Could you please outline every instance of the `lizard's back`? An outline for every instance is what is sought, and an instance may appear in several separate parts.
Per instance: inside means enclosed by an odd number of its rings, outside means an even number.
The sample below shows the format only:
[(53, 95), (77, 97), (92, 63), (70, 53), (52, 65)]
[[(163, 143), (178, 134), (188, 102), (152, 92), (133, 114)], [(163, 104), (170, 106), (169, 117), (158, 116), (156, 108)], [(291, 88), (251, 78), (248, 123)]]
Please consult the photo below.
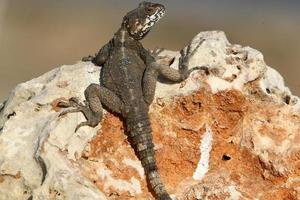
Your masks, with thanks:
[[(101, 81), (104, 86), (113, 91), (121, 98), (125, 105), (130, 111), (138, 109), (139, 113), (140, 112), (147, 107), (145, 102), (143, 98), (142, 87), (142, 82), (143, 74), (145, 70), (146, 66), (144, 62), (140, 57), (138, 50), (140, 45), (137, 41), (133, 41), (128, 44), (123, 46), (119, 41), (115, 41), (114, 48), (111, 50), (110, 55), (107, 61), (104, 65), (102, 70), (102, 74)], [(112, 40), (118, 40), (116, 37)]]

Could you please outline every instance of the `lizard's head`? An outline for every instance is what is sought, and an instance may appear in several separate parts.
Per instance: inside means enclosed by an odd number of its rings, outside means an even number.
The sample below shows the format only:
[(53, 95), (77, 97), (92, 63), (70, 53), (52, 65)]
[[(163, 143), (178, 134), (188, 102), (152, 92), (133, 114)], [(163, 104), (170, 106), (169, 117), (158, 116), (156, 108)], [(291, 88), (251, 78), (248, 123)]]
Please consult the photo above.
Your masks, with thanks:
[(135, 9), (126, 14), (126, 15), (123, 19), (122, 25), (126, 28), (128, 32), (134, 39), (139, 40), (143, 38), (150, 30), (153, 25), (163, 16), (165, 12), (165, 8), (163, 5), (144, 1), (144, 2), (140, 3), (138, 7), (138, 8)]

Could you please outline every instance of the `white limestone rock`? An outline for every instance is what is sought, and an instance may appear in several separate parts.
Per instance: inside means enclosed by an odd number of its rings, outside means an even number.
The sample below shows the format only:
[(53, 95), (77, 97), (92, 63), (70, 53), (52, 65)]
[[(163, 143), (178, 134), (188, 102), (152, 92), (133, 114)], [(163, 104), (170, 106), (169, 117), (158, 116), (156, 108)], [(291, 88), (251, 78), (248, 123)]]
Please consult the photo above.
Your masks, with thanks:
[[(88, 181), (83, 178), (78, 171), (76, 166), (73, 162), (79, 157), (86, 146), (88, 141), (96, 134), (97, 129), (87, 128), (83, 128), (74, 134), (74, 129), (78, 123), (84, 119), (80, 114), (71, 114), (63, 118), (58, 118), (58, 113), (53, 110), (51, 104), (54, 100), (62, 97), (69, 98), (73, 96), (83, 99), (83, 91), (90, 83), (98, 81), (99, 73), (99, 68), (88, 64), (79, 63), (72, 66), (63, 66), (53, 70), (39, 77), (27, 82), (19, 84), (11, 93), (0, 116), (0, 123), (3, 128), (0, 134), (0, 176), (4, 176), (4, 182), (1, 183), (0, 192), (0, 199), (28, 199), (32, 194), (35, 199), (59, 199), (59, 196), (69, 199), (105, 199), (105, 197)], [(39, 160), (46, 165), (47, 171), (45, 182), (41, 185), (43, 175)], [(10, 192), (13, 188), (14, 192)]]
[[(181, 84), (168, 85), (164, 84), (159, 84), (157, 91), (157, 96), (162, 97), (170, 96), (180, 94), (187, 94), (200, 88), (204, 84), (208, 84), (212, 92), (215, 93), (226, 90), (235, 89), (247, 94), (251, 94), (255, 90), (265, 97), (269, 96), (271, 101), (284, 102), (288, 99), (288, 103), (296, 108), (300, 108), (299, 98), (292, 95), (288, 87), (285, 86), (283, 77), (274, 69), (266, 65), (264, 61), (263, 56), (260, 52), (250, 47), (243, 47), (239, 45), (233, 45), (229, 43), (223, 31), (209, 31), (207, 32), (202, 32), (195, 36), (191, 43), (191, 47), (192, 51), (200, 42), (200, 45), (190, 60), (189, 67), (202, 66), (207, 66), (210, 75), (199, 78), (199, 73), (194, 72), (186, 82), (186, 87), (182, 87)], [(162, 56), (172, 56), (178, 58), (181, 56), (178, 52), (165, 51), (160, 54)], [(178, 60), (177, 58), (171, 67), (177, 68), (178, 64)], [(256, 87), (247, 87), (249, 84), (258, 82)], [(186, 52), (187, 48), (182, 49)]]

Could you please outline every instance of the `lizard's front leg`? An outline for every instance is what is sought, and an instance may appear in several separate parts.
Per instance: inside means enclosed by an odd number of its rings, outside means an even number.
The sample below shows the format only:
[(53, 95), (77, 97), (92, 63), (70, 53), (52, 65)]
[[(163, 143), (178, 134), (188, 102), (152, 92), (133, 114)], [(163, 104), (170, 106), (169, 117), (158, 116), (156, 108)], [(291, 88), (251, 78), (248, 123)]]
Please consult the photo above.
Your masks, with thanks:
[(111, 90), (97, 84), (90, 84), (84, 92), (86, 100), (84, 104), (80, 103), (76, 98), (72, 98), (67, 102), (60, 102), (59, 105), (61, 107), (74, 107), (74, 108), (61, 112), (60, 116), (67, 114), (67, 113), (82, 112), (87, 120), (87, 121), (81, 123), (76, 127), (75, 132), (82, 126), (87, 126), (94, 127), (98, 125), (102, 118), (103, 112), (102, 104), (106, 107), (113, 112), (120, 114), (124, 111), (124, 105), (120, 98), (114, 94)]
[(108, 43), (101, 48), (98, 53), (93, 56), (90, 55), (86, 57), (82, 58), (82, 61), (86, 62), (90, 62), (89, 61), (94, 63), (94, 64), (98, 66), (102, 66), (105, 63), (109, 56), (111, 48), (111, 42)]
[(156, 62), (152, 55), (151, 55), (145, 51), (142, 55), (142, 57), (146, 63), (147, 65), (143, 78), (143, 92), (145, 101), (150, 105), (154, 98), (156, 83), (158, 76), (161, 75), (167, 79), (167, 80), (178, 83), (179, 82), (186, 80), (191, 73), (195, 70), (202, 70), (207, 68), (203, 66), (199, 67), (194, 67), (190, 69), (188, 69), (188, 65), (190, 58), (194, 55), (201, 43), (200, 42), (192, 52), (189, 44), (185, 57), (183, 51), (181, 51), (181, 55), (182, 55), (179, 62), (179, 70), (174, 69), (172, 68), (168, 65), (164, 64), (160, 64)]

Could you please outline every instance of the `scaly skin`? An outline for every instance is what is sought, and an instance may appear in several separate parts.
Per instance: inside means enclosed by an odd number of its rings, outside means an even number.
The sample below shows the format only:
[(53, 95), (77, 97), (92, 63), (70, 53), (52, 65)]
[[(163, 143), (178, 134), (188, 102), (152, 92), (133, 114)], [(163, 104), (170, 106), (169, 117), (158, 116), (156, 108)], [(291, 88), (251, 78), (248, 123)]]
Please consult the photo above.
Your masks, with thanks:
[(175, 82), (179, 82), (185, 80), (192, 70), (197, 69), (187, 70), (188, 56), (181, 59), (179, 70), (175, 70), (165, 65), (160, 65), (156, 62), (154, 57), (145, 49), (139, 41), (149, 32), (151, 27), (163, 16), (165, 9), (163, 5), (147, 2), (141, 2), (138, 7), (125, 15), (120, 29), (116, 32), (114, 36), (98, 53), (95, 57), (91, 56), (83, 58), (83, 61), (91, 61), (98, 66), (102, 66), (102, 73), (100, 78), (101, 86), (97, 84), (92, 84), (85, 90), (86, 104), (79, 103), (76, 98), (72, 98), (67, 102), (61, 102), (61, 106), (76, 108), (64, 111), (61, 115), (72, 112), (82, 112), (88, 121), (82, 123), (77, 126), (76, 131), (83, 126), (88, 126), (95, 127), (102, 120), (102, 105), (106, 106), (110, 111), (117, 113), (123, 116), (126, 121), (126, 126), (130, 142), (134, 148), (136, 153), (144, 168), (146, 176), (155, 194), (157, 200), (169, 200), (171, 199), (160, 179), (156, 164), (151, 131), (150, 122), (148, 114), (149, 106), (153, 100), (158, 75), (161, 75), (167, 79)]

